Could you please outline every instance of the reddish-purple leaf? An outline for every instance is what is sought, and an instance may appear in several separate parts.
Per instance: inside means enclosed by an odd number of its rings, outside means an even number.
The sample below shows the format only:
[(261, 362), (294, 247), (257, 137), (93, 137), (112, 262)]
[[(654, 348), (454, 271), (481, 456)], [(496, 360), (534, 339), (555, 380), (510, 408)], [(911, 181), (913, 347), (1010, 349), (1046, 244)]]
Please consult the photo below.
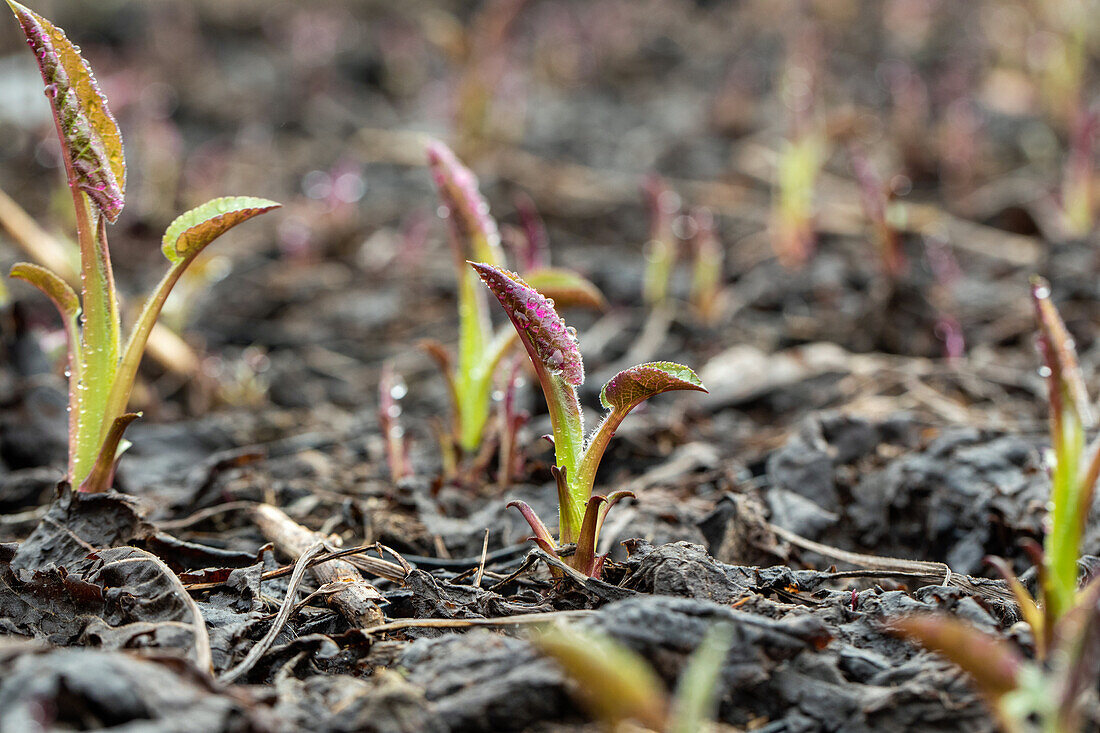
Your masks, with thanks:
[(568, 383), (576, 386), (582, 384), (584, 379), (584, 367), (573, 330), (567, 327), (554, 308), (554, 303), (529, 285), (516, 274), (488, 264), (471, 262), (470, 264), (498, 299), (515, 327), (533, 359), (537, 359), (550, 373), (558, 375)]
[(520, 269), (528, 274), (533, 270), (548, 267), (550, 262), (549, 239), (544, 222), (540, 216), (531, 197), (522, 191), (514, 196), (514, 201), (524, 235), (525, 245), (521, 251), (520, 264)]
[(446, 145), (438, 141), (431, 141), (426, 148), (432, 176), (442, 201), (447, 210), (446, 216), (469, 249), (462, 257), (469, 257), (495, 264), (502, 263), (501, 239), (496, 222), (490, 214), (488, 203), (480, 193), (476, 176), (462, 163)]
[(596, 552), (603, 523), (610, 508), (623, 499), (636, 496), (631, 492), (625, 490), (615, 492), (608, 496), (597, 495), (590, 497), (587, 503), (574, 555), (569, 559), (571, 566), (591, 577), (600, 578), (604, 557), (597, 556)]
[(979, 689), (991, 702), (996, 703), (1004, 696), (1017, 688), (1021, 668), (1024, 663), (1022, 656), (1006, 641), (980, 630), (969, 623), (945, 616), (915, 615), (891, 621), (889, 627), (891, 631), (914, 640), (927, 649), (942, 654), (969, 674)]
[(20, 23), (38, 63), (54, 113), (56, 123), (76, 185), (90, 197), (108, 221), (114, 222), (123, 209), (126, 172), (121, 135), (118, 126), (88, 65), (62, 31), (47, 20), (13, 0), (7, 0)]
[(1044, 278), (1034, 277), (1032, 281), (1032, 296), (1036, 311), (1039, 328), (1038, 346), (1049, 374), (1047, 375), (1050, 392), (1052, 415), (1064, 408), (1074, 409), (1082, 423), (1087, 426), (1093, 423), (1086, 390), (1078, 363), (1074, 342), (1050, 297), (1051, 293), (1049, 284)]
[(695, 373), (688, 367), (672, 362), (653, 362), (632, 367), (617, 374), (602, 388), (600, 398), (603, 406), (621, 413), (628, 412), (642, 402), (651, 397), (664, 392), (678, 390), (707, 391)]
[(532, 529), (534, 533), (533, 539), (540, 548), (552, 555), (556, 553), (556, 544), (552, 535), (545, 525), (530, 506), (525, 502), (519, 500), (515, 500), (508, 503), (506, 507), (514, 507), (519, 510)]

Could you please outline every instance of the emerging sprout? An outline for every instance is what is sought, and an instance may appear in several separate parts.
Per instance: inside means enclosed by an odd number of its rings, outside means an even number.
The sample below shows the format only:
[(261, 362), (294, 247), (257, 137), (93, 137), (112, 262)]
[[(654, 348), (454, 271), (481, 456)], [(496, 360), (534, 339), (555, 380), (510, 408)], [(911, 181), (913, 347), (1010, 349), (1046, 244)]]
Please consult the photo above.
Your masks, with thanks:
[(1029, 721), (1038, 720), (1038, 730), (1064, 732), (1079, 730), (1082, 695), (1089, 686), (1095, 687), (1095, 667), (1100, 617), (1096, 608), (1100, 598), (1100, 579), (1094, 579), (1083, 590), (1077, 588), (1077, 562), (1085, 523), (1100, 472), (1100, 443), (1085, 446), (1085, 431), (1093, 422), (1072, 339), (1050, 298), (1049, 284), (1036, 277), (1031, 286), (1039, 328), (1038, 345), (1049, 390), (1051, 447), (1055, 459), (1052, 469), (1051, 510), (1044, 548), (1028, 545), (1038, 570), (1040, 598), (1034, 600), (1006, 563), (995, 558), (990, 561), (1006, 580), (1034, 639), (1037, 661), (1028, 661), (1006, 640), (990, 635), (960, 620), (939, 616), (913, 616), (892, 623), (892, 630), (942, 654), (963, 668), (986, 698), (1004, 730), (1013, 733), (1034, 729)]
[(875, 245), (883, 271), (892, 279), (896, 279), (905, 273), (906, 263), (900, 234), (891, 220), (891, 203), (887, 188), (872, 163), (861, 150), (853, 146), (850, 152), (851, 164), (859, 188), (861, 204), (866, 218), (872, 226)]
[[(432, 343), (427, 348), (446, 375), (453, 405), (453, 420), (449, 446), (444, 446), (444, 453), (454, 452), (454, 445), (466, 456), (476, 454), (482, 446), (489, 418), (493, 379), (501, 359), (513, 346), (516, 336), (509, 328), (494, 333), (488, 316), (486, 295), (478, 284), (477, 276), (464, 265), (469, 258), (503, 267), (504, 257), (499, 230), (486, 201), (479, 191), (477, 179), (443, 143), (431, 142), (427, 151), (429, 166), (441, 200), (443, 214), (449, 224), (448, 231), (459, 284), (459, 340), (457, 364), (452, 368), (450, 357), (442, 346)], [(538, 286), (565, 304), (603, 308), (603, 296), (590, 282), (569, 270), (541, 267), (527, 275)], [(527, 221), (528, 229), (536, 236), (534, 221)], [(534, 217), (533, 211), (526, 211), (525, 220)]]
[[(471, 263), (473, 268), (497, 298), (511, 321), (535, 369), (547, 403), (552, 426), (559, 501), (559, 538), (562, 545), (577, 543), (575, 553), (562, 558), (570, 566), (593, 577), (600, 575), (604, 558), (595, 555), (598, 536), (607, 512), (619, 500), (634, 495), (626, 491), (615, 492), (606, 497), (592, 494), (595, 474), (612, 436), (628, 413), (648, 398), (672, 390), (706, 391), (695, 373), (687, 367), (669, 362), (657, 362), (636, 366), (619, 373), (602, 388), (601, 402), (609, 411), (595, 431), (586, 439), (576, 388), (584, 381), (584, 367), (574, 331), (567, 326), (555, 310), (554, 303), (518, 276), (487, 263)], [(550, 532), (529, 506), (513, 501), (535, 531), (535, 540), (546, 552), (555, 553), (558, 547)]]
[(1095, 196), (1093, 155), (1095, 139), (1100, 116), (1095, 110), (1079, 112), (1075, 118), (1071, 136), (1069, 153), (1065, 168), (1061, 195), (1063, 227), (1070, 236), (1082, 237), (1087, 236), (1095, 226)]
[(704, 324), (713, 325), (719, 316), (722, 299), (722, 282), (724, 262), (724, 250), (715, 232), (714, 217), (710, 210), (704, 207), (697, 207), (691, 211), (689, 222), (693, 225), (689, 242), (693, 258), (690, 296), (692, 305), (697, 316)]
[(614, 731), (630, 721), (663, 733), (696, 733), (704, 730), (715, 715), (717, 706), (717, 686), (724, 661), (732, 642), (731, 628), (727, 624), (719, 623), (711, 627), (689, 659), (673, 694), (669, 693), (650, 665), (639, 655), (609, 636), (569, 626), (550, 627), (537, 634), (533, 640), (538, 648), (557, 662), (573, 681), (576, 697), (595, 718)]
[(162, 248), (170, 267), (145, 304), (124, 346), (121, 340), (121, 324), (105, 227), (116, 220), (123, 209), (126, 172), (120, 131), (87, 64), (61, 30), (14, 0), (7, 0), (25, 34), (42, 72), (61, 144), (62, 155), (75, 207), (82, 287), (80, 296), (56, 273), (34, 264), (20, 263), (13, 267), (10, 275), (36, 286), (55, 303), (68, 333), (69, 417), (69, 452), (67, 480), (82, 491), (104, 491), (110, 487), (117, 458), (125, 448), (122, 431), (138, 416), (125, 413), (140, 361), (153, 326), (171, 290), (186, 269), (209, 243), (236, 225), (280, 205), (263, 199), (244, 197), (223, 198), (211, 201), (175, 219), (164, 236)]
[(645, 269), (643, 291), (646, 303), (651, 306), (664, 306), (669, 298), (669, 285), (677, 255), (677, 239), (672, 225), (681, 208), (681, 200), (678, 194), (666, 186), (662, 179), (654, 173), (646, 177), (642, 188), (649, 219), (649, 238), (645, 246)]

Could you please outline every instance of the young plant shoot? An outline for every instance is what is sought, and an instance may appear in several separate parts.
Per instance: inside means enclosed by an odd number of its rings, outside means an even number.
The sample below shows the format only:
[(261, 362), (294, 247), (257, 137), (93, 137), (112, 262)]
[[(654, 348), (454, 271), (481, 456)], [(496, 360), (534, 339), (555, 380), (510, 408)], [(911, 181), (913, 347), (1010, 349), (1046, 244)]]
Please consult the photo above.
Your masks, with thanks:
[[(465, 263), (469, 257), (495, 266), (503, 266), (505, 259), (498, 228), (480, 191), (475, 175), (459, 161), (448, 147), (438, 142), (431, 142), (427, 150), (430, 169), (442, 203), (441, 212), (448, 222), (448, 232), (458, 280), (459, 316), (459, 340), (457, 365), (452, 369), (451, 360), (445, 349), (437, 344), (429, 344), (427, 349), (445, 373), (453, 404), (452, 443), (465, 455), (475, 455), (481, 448), (490, 414), (493, 379), (501, 359), (515, 343), (515, 333), (510, 329), (502, 329), (494, 333), (489, 318), (485, 293)], [(589, 282), (572, 271), (545, 267), (527, 274), (530, 280), (565, 304), (603, 308), (603, 295)]]
[[(1036, 277), (1031, 285), (1039, 328), (1038, 345), (1048, 386), (1051, 450), (1053, 454), (1051, 508), (1044, 547), (1029, 546), (1038, 570), (1039, 600), (1033, 599), (1005, 561), (990, 560), (1007, 581), (1034, 639), (1036, 661), (1028, 661), (1011, 643), (951, 617), (915, 616), (892, 623), (894, 630), (951, 659), (968, 672), (994, 710), (1003, 729), (1011, 733), (1034, 730), (1061, 733), (1079, 730), (1081, 696), (1088, 685), (1095, 687), (1095, 663), (1100, 649), (1099, 578), (1078, 591), (1078, 560), (1083, 532), (1100, 470), (1100, 441), (1086, 447), (1085, 432), (1092, 424), (1091, 410), (1071, 337), (1050, 298), (1049, 284)], [(1028, 721), (1038, 719), (1038, 728)]]
[(884, 274), (894, 281), (904, 274), (907, 265), (902, 244), (901, 235), (891, 218), (891, 213), (896, 213), (897, 209), (893, 208), (886, 186), (869, 158), (858, 148), (853, 146), (850, 151), (851, 164), (859, 188), (861, 204), (865, 217), (872, 226), (875, 245)]
[(689, 658), (672, 696), (646, 659), (612, 637), (573, 626), (551, 626), (536, 634), (533, 639), (535, 646), (558, 663), (574, 683), (575, 697), (590, 713), (610, 730), (634, 729), (628, 723), (640, 724), (648, 730), (664, 733), (696, 733), (707, 730), (717, 711), (718, 703), (717, 687), (725, 660), (733, 641), (733, 629), (728, 623), (720, 622), (712, 625)]
[[(632, 367), (614, 376), (601, 390), (601, 402), (609, 411), (595, 431), (586, 439), (576, 387), (584, 382), (584, 367), (574, 331), (567, 327), (556, 311), (554, 302), (516, 275), (490, 264), (470, 262), (473, 268), (501, 303), (530, 358), (545, 396), (552, 425), (555, 460), (554, 475), (557, 481), (559, 504), (559, 545), (576, 544), (575, 553), (561, 558), (571, 567), (592, 577), (599, 577), (604, 559), (596, 555), (598, 536), (607, 512), (616, 502), (633, 494), (627, 491), (615, 492), (606, 497), (592, 494), (596, 471), (613, 434), (629, 412), (650, 397), (672, 390), (706, 391), (696, 374), (687, 367), (669, 362), (655, 362)], [(556, 553), (559, 546), (546, 526), (525, 503), (517, 501), (510, 504), (517, 507), (534, 530), (536, 543), (547, 553)]]
[(80, 259), (81, 297), (58, 274), (37, 265), (24, 263), (14, 265), (10, 275), (36, 286), (52, 300), (60, 313), (68, 334), (69, 432), (68, 483), (82, 491), (96, 492), (110, 489), (117, 459), (124, 449), (123, 431), (138, 415), (125, 413), (139, 364), (150, 332), (170, 292), (185, 270), (210, 242), (237, 224), (279, 206), (271, 201), (246, 196), (215, 199), (178, 217), (163, 236), (162, 250), (170, 266), (142, 309), (126, 341), (122, 342), (119, 308), (107, 243), (107, 224), (115, 221), (123, 209), (126, 172), (120, 131), (86, 62), (61, 30), (14, 0), (9, 1), (40, 67), (61, 144), (61, 152), (75, 208)]
[(677, 256), (677, 238), (674, 231), (673, 223), (681, 208), (681, 200), (678, 194), (669, 188), (659, 176), (652, 174), (645, 179), (642, 190), (649, 219), (649, 238), (645, 246), (645, 268), (643, 292), (646, 303), (652, 307), (663, 307), (668, 303), (670, 283)]

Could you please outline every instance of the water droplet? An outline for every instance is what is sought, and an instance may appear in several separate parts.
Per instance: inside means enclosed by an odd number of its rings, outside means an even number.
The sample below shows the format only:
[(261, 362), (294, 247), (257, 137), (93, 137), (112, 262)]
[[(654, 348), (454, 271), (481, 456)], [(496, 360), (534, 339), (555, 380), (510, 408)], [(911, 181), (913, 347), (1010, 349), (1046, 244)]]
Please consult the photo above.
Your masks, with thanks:
[(390, 395), (392, 399), (399, 400), (406, 396), (408, 392), (407, 385), (402, 381), (397, 381), (390, 387)]
[(1051, 293), (1049, 287), (1045, 285), (1039, 285), (1034, 288), (1033, 294), (1036, 299), (1044, 299), (1049, 298)]
[(48, 84), (45, 88), (45, 92), (46, 96), (52, 99), (56, 98), (58, 94), (58, 89), (56, 84)]
[(437, 207), (436, 213), (438, 217), (442, 219), (446, 219), (450, 215), (450, 211), (449, 207), (444, 204), (442, 204)]
[(1044, 366), (1039, 367), (1038, 372), (1039, 375), (1044, 378), (1049, 378), (1052, 374), (1052, 370), (1048, 366), (1042, 365)]

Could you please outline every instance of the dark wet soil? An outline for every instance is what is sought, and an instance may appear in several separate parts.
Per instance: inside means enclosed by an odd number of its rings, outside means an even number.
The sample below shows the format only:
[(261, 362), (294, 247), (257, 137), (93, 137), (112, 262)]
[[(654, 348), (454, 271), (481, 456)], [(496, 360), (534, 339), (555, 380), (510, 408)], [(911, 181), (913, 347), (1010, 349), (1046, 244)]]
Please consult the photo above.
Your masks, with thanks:
[[(736, 731), (990, 731), (994, 723), (961, 671), (883, 631), (891, 617), (935, 609), (1006, 634), (1019, 617), (982, 558), (998, 554), (1027, 570), (1021, 539), (1041, 537), (1046, 499), (1044, 392), (1033, 347), (1027, 276), (1046, 273), (1076, 341), (1090, 387), (1098, 386), (1096, 242), (1059, 237), (1047, 224), (1060, 160), (1029, 147), (1038, 136), (1064, 146), (1066, 131), (1039, 109), (989, 99), (995, 35), (984, 23), (1001, 3), (838, 3), (778, 14), (769, 2), (299, 2), (246, 2), (43, 4), (39, 10), (69, 30), (97, 71), (126, 135), (132, 194), (111, 239), (121, 289), (133, 299), (159, 275), (159, 234), (176, 212), (210, 196), (244, 192), (283, 201), (286, 208), (217, 245), (217, 277), (199, 285), (179, 321), (203, 361), (203, 376), (187, 383), (150, 360), (135, 399), (146, 418), (132, 427), (114, 493), (81, 497), (57, 486), (65, 461), (65, 383), (49, 354), (50, 306), (19, 286), (3, 315), (0, 416), (0, 733), (45, 730), (402, 732), (595, 730), (559, 667), (534, 648), (522, 616), (547, 614), (608, 634), (643, 656), (671, 688), (710, 625), (727, 621), (735, 639), (720, 672), (718, 721)], [(638, 498), (610, 513), (602, 541), (611, 556), (603, 581), (554, 580), (508, 500), (524, 499), (546, 518), (556, 514), (545, 405), (528, 381), (517, 397), (533, 418), (516, 436), (526, 461), (510, 488), (497, 489), (494, 469), (461, 487), (444, 481), (432, 423), (447, 410), (447, 390), (419, 341), (455, 342), (454, 276), (422, 151), (424, 132), (449, 140), (478, 173), (498, 220), (516, 227), (514, 193), (529, 192), (547, 222), (554, 262), (586, 274), (609, 298), (606, 313), (570, 311), (590, 376), (580, 396), (595, 421), (601, 384), (630, 358), (674, 360), (695, 367), (711, 393), (663, 395), (623, 424), (599, 472), (598, 490), (632, 489)], [(820, 106), (834, 143), (818, 188), (817, 251), (801, 270), (781, 267), (766, 235), (775, 157), (788, 123), (776, 82), (789, 46), (806, 34), (822, 48)], [(674, 273), (666, 328), (640, 299), (647, 225), (639, 187), (646, 172), (660, 172), (688, 206), (711, 207), (724, 250), (721, 307), (708, 324), (690, 308), (688, 262)], [(0, 186), (55, 232), (67, 231), (39, 83), (12, 24), (0, 34), (0, 93), (26, 100), (26, 113), (0, 115)], [(334, 584), (308, 571), (274, 640), (264, 640), (284, 606), (296, 554), (257, 521), (257, 504), (279, 507), (288, 521), (332, 536), (329, 549), (379, 544), (388, 549), (346, 558), (380, 627), (354, 623)], [(864, 225), (845, 150), (853, 138), (872, 149), (881, 167), (910, 181), (905, 275), (886, 278)], [(400, 403), (412, 474), (391, 480), (377, 413), (381, 365), (389, 360), (408, 388)], [(928, 93), (927, 124), (907, 125), (889, 80), (900, 69), (920, 76)], [(943, 563), (969, 583), (856, 564), (842, 553)], [(941, 139), (962, 105), (975, 122), (965, 167)], [(1083, 551), (1100, 555), (1100, 527), (1089, 525)], [(790, 539), (792, 534), (842, 552), (827, 555)], [(9, 240), (0, 239), (4, 265), (20, 257)]]

